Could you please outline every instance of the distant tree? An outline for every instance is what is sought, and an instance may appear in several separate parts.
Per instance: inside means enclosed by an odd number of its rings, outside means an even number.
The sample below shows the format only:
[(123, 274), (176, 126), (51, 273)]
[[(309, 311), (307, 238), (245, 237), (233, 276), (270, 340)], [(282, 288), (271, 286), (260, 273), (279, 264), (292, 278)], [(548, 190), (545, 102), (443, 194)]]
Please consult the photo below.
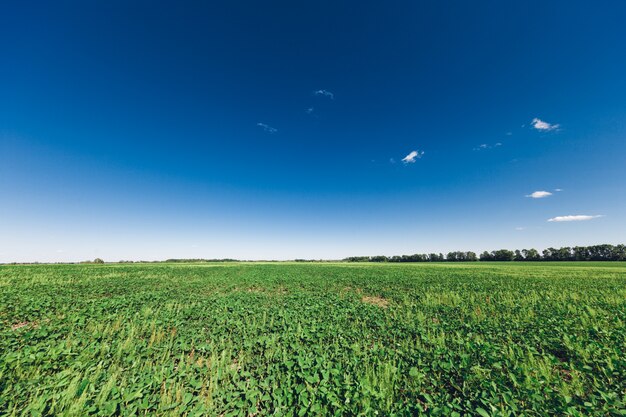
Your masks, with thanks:
[(446, 256), (446, 260), (450, 262), (454, 262), (461, 261), (460, 256), (460, 252), (449, 252)]
[(354, 257), (349, 257), (344, 259), (344, 261), (351, 262), (367, 262), (371, 259), (369, 257), (365, 256), (356, 256)]
[(569, 261), (575, 259), (575, 258), (570, 247), (562, 247), (554, 251), (553, 255), (553, 259), (559, 261)]
[(589, 255), (589, 260), (596, 261), (602, 260), (602, 250), (601, 245), (595, 245), (587, 247)]
[[(602, 245), (555, 248), (551, 247), (543, 250), (541, 255), (535, 248), (511, 251), (506, 249), (502, 249), (490, 252), (484, 251), (478, 258), (475, 252), (451, 251), (444, 255), (439, 253), (404, 255), (396, 255), (388, 257), (382, 255), (370, 257), (365, 256), (344, 258), (345, 262), (440, 262), (444, 261), (451, 262), (486, 261), (569, 261), (573, 260), (584, 261), (626, 261), (626, 244), (617, 245), (603, 244)], [(213, 262), (219, 261), (223, 262), (234, 261), (229, 259), (215, 260), (178, 260), (174, 259), (170, 262), (196, 262), (200, 261)], [(91, 260), (85, 263), (92, 263)], [(299, 259), (295, 261), (305, 261)]]
[(404, 255), (403, 257), (404, 261), (409, 262), (424, 262), (428, 261), (428, 255), (424, 254), (414, 254), (412, 255)]
[(529, 249), (523, 249), (522, 252), (525, 261), (537, 261), (541, 260), (541, 256), (537, 250), (533, 248)]
[(374, 256), (370, 258), (370, 261), (373, 262), (388, 262), (389, 258), (388, 260), (387, 256), (381, 255), (377, 256)]
[(96, 264), (103, 264), (104, 262), (101, 258), (97, 258), (95, 259), (94, 259), (93, 263)]
[(590, 256), (589, 252), (588, 247), (584, 247), (578, 246), (573, 248), (574, 259), (580, 261), (585, 261), (590, 260)]
[(596, 245), (591, 247), (593, 252), (592, 260), (612, 260), (613, 250), (614, 246), (607, 244), (603, 244), (601, 245)]
[(479, 255), (481, 256), (479, 257), (480, 261), (490, 261), (494, 260), (490, 252), (485, 251)]
[(551, 247), (542, 251), (542, 256), (543, 260), (547, 261), (551, 261), (555, 260), (556, 250), (556, 249)]
[(501, 250), (493, 251), (492, 254), (493, 260), (498, 261), (512, 261), (514, 257), (514, 252), (506, 249), (499, 249)]
[(613, 253), (612, 260), (619, 261), (626, 261), (626, 245), (622, 244), (618, 245), (616, 245), (613, 250)]
[(476, 254), (473, 252), (455, 251), (457, 252), (452, 252), (447, 254), (447, 260), (452, 261), (463, 262), (472, 261), (476, 260)]

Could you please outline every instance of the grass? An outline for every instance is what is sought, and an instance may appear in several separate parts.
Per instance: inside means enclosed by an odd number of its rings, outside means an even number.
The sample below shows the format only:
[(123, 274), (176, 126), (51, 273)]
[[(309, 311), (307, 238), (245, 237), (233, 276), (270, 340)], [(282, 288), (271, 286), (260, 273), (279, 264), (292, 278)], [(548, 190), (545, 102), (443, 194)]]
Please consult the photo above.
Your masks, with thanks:
[(318, 264), (296, 263), (46, 265), (0, 267), (0, 416), (68, 415), (208, 415), (212, 416), (319, 415), (563, 416), (626, 415), (626, 265), (622, 263), (584, 263), (360, 264)]

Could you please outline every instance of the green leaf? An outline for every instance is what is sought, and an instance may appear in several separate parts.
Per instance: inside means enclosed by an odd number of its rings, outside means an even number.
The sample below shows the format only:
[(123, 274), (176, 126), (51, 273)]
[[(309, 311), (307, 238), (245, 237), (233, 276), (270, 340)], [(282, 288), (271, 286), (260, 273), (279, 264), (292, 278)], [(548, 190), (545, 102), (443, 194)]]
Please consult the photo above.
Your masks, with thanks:
[(490, 417), (489, 413), (485, 410), (482, 408), (478, 407), (476, 410), (477, 413), (484, 417)]

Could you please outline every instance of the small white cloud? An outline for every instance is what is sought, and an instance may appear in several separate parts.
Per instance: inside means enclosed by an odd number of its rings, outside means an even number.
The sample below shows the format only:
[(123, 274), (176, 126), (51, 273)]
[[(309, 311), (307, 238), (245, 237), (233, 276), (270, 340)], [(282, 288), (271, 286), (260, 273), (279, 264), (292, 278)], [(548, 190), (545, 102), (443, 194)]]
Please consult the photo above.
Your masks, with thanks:
[(327, 90), (321, 89), (323, 90), (318, 90), (314, 92), (314, 95), (319, 96), (324, 96), (328, 97), (333, 100), (334, 100), (334, 93), (331, 92)]
[(309, 107), (311, 108), (308, 108), (305, 110), (306, 114), (312, 114), (314, 112), (314, 108), (313, 107)]
[(559, 216), (552, 218), (548, 219), (548, 222), (564, 222), (581, 221), (585, 221), (594, 219), (602, 217), (604, 217), (604, 215), (568, 215), (564, 216)]
[(551, 124), (542, 120), (538, 118), (534, 118), (532, 121), (532, 125), (534, 129), (542, 131), (549, 131), (558, 129), (560, 125), (558, 124)]
[(419, 159), (424, 155), (424, 151), (419, 151), (413, 150), (415, 151), (410, 152), (407, 156), (402, 159), (403, 162), (408, 164), (409, 163), (413, 163), (417, 160), (415, 159)]
[(393, 158), (390, 158), (389, 161), (391, 164), (395, 164), (396, 162), (397, 161)]
[(481, 144), (477, 147), (473, 148), (473, 150), (478, 151), (489, 149), (502, 146), (502, 143), (498, 142), (493, 145), (487, 144), (485, 143)]
[(531, 198), (536, 199), (548, 197), (552, 195), (552, 193), (547, 191), (537, 191), (525, 196)]
[(558, 188), (553, 191), (557, 192), (561, 192), (564, 190), (562, 189)]
[(524, 227), (516, 227), (515, 230), (520, 231), (527, 229)]
[(265, 132), (272, 134), (277, 132), (278, 130), (264, 123), (259, 123), (261, 122), (257, 123), (257, 126), (261, 127)]

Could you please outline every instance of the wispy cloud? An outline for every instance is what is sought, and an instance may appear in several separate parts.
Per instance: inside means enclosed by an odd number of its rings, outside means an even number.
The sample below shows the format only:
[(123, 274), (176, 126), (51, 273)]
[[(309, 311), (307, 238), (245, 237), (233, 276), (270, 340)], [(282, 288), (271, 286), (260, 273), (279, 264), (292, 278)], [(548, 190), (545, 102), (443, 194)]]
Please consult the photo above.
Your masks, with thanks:
[(391, 164), (395, 164), (396, 162), (397, 161), (393, 158), (390, 158), (389, 161)]
[(522, 231), (526, 229), (525, 227), (516, 227), (515, 230), (520, 231)]
[(558, 192), (562, 192), (563, 190), (564, 189), (557, 188), (553, 191)]
[(502, 146), (502, 143), (499, 142), (492, 145), (484, 143), (472, 149), (475, 151), (477, 151), (484, 150), (494, 148)]
[(536, 191), (528, 195), (525, 196), (531, 198), (535, 199), (544, 198), (554, 195), (551, 192), (545, 191)]
[(582, 221), (586, 221), (602, 217), (604, 217), (604, 215), (568, 215), (564, 216), (559, 216), (546, 220), (549, 222), (563, 222)]
[(279, 130), (264, 123), (259, 122), (258, 124), (257, 122), (257, 126), (261, 127), (265, 132), (272, 134), (277, 132)]
[(419, 159), (424, 155), (424, 151), (413, 150), (415, 151), (411, 151), (408, 155), (401, 159), (405, 164), (412, 163), (413, 163), (417, 160), (415, 159)]
[(532, 123), (533, 128), (540, 131), (549, 131), (558, 129), (561, 126), (558, 124), (552, 124), (544, 121), (538, 118), (534, 118), (531, 123)]
[(327, 90), (322, 89), (314, 92), (314, 95), (319, 96), (324, 96), (329, 97), (329, 98), (334, 100), (334, 93), (331, 92)]
[(314, 110), (314, 108), (312, 107), (308, 108), (305, 111), (305, 113), (311, 115), (309, 114), (313, 114)]

